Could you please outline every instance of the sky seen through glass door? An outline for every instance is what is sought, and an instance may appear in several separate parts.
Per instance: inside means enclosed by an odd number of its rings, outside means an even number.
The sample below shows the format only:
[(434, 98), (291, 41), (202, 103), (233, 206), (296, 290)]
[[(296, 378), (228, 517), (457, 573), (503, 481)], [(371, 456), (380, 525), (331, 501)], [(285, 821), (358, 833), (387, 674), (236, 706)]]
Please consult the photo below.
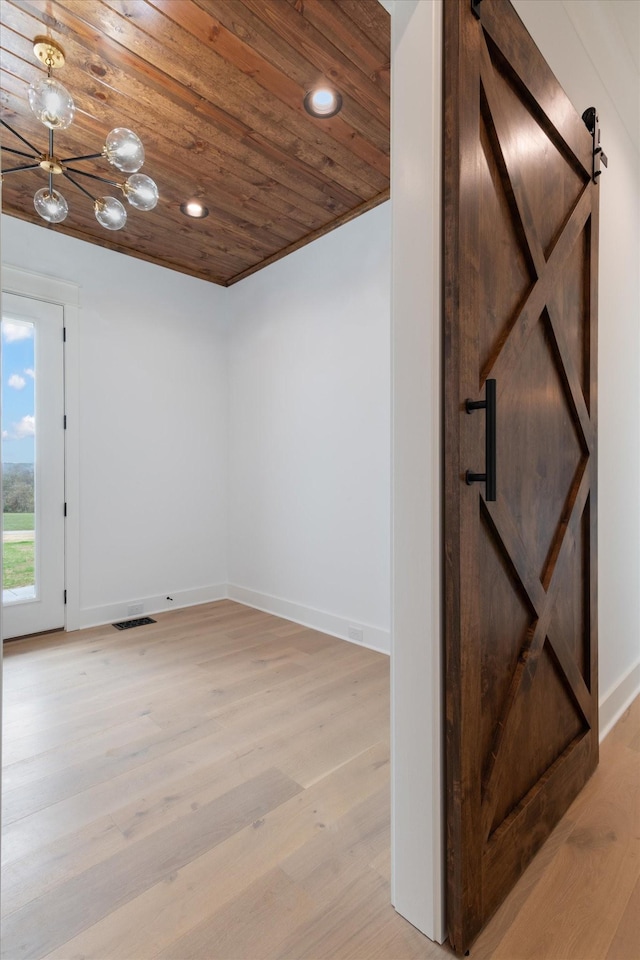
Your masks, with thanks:
[(35, 396), (34, 327), (32, 323), (9, 319), (2, 319), (2, 463), (34, 463), (34, 436), (35, 432), (34, 405)]

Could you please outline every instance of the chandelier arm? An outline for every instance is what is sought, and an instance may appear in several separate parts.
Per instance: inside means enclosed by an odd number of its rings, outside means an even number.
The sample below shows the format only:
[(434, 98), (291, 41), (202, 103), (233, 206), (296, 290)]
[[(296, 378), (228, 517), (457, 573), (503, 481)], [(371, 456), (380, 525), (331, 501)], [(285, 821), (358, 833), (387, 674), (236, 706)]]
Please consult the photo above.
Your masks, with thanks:
[(40, 161), (42, 155), (38, 153), (36, 157), (29, 154), (24, 151), (17, 150), (12, 148), (4, 147), (4, 146), (0, 149), (4, 152), (10, 153), (19, 156)]
[(39, 156), (40, 152), (32, 144), (5, 121), (0, 118), (0, 124), (6, 128), (15, 136), (20, 140), (33, 151), (33, 153)]
[(67, 167), (66, 169), (71, 171), (72, 173), (93, 179), (122, 189), (122, 185), (116, 181), (105, 178), (73, 167)]
[(11, 173), (18, 172), (26, 170), (37, 169), (41, 166), (39, 162), (34, 164), (27, 164), (4, 170), (1, 171), (2, 178), (6, 175)]
[(75, 181), (69, 174), (67, 170), (63, 170), (63, 175), (75, 186), (95, 203), (96, 199), (93, 195), (80, 184)]
[(80, 161), (96, 159), (103, 157), (103, 153), (92, 153), (94, 154), (87, 155), (64, 158), (60, 160), (60, 163), (65, 164)]

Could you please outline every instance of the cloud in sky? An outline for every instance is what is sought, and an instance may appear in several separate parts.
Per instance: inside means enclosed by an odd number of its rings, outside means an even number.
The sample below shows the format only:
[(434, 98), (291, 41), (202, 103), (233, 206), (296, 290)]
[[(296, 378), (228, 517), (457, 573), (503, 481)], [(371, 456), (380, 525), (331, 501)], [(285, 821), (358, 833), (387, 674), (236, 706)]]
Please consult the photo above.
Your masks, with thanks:
[(35, 435), (35, 419), (34, 415), (26, 415), (15, 425), (16, 431), (16, 435), (18, 439), (22, 439), (22, 438)]
[(35, 417), (32, 415), (26, 415), (18, 422), (12, 424), (11, 430), (2, 432), (2, 439), (7, 440), (21, 440), (35, 435)]
[(16, 321), (6, 320), (2, 320), (2, 335), (5, 342), (9, 343), (32, 338), (34, 329), (33, 324)]
[(26, 384), (26, 380), (21, 376), (17, 374), (12, 374), (9, 378), (7, 382), (9, 387), (11, 387), (17, 390), (20, 390), (24, 388)]
[(35, 371), (31, 368), (26, 368), (24, 371), (25, 375), (29, 376), (31, 379), (35, 379)]

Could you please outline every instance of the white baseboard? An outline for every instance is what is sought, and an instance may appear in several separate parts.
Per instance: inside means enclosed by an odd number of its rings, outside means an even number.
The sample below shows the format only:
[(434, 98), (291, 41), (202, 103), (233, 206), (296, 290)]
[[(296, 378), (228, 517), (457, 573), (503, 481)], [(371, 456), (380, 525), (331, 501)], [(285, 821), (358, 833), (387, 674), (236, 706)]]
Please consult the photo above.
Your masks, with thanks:
[[(80, 608), (79, 615), (79, 627), (83, 628), (100, 625), (139, 616), (146, 616), (176, 608), (181, 608), (206, 603), (227, 598), (227, 583), (222, 583), (179, 591), (170, 594), (171, 600), (165, 595), (161, 595), (142, 598), (134, 598), (120, 602), (97, 607)], [(129, 608), (134, 605), (143, 605), (140, 612), (130, 613)]]
[(633, 701), (640, 693), (640, 659), (600, 698), (599, 711), (599, 738), (601, 742)]
[[(229, 599), (292, 621), (313, 629), (386, 654), (390, 654), (390, 632), (370, 625), (348, 620), (338, 616), (276, 597), (251, 590), (235, 584), (229, 584), (227, 595)], [(362, 631), (362, 639), (358, 639), (353, 636), (353, 630)]]
[[(390, 633), (374, 626), (344, 619), (338, 616), (232, 584), (221, 583), (202, 587), (178, 591), (171, 594), (172, 600), (168, 600), (166, 595), (130, 599), (116, 603), (79, 609), (78, 625), (79, 629), (106, 624), (138, 616), (151, 615), (173, 609), (211, 602), (227, 598), (319, 631), (386, 654), (390, 653)], [(130, 607), (142, 605), (142, 609), (132, 613)], [(361, 640), (353, 636), (353, 630), (361, 632)]]

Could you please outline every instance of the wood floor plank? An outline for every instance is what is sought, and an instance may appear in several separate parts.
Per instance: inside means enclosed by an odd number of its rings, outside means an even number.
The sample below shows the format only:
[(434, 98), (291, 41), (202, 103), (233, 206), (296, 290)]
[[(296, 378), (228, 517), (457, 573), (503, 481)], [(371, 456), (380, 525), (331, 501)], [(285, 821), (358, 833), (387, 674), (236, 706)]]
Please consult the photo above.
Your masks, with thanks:
[(178, 817), (186, 816), (249, 779), (263, 773), (273, 765), (271, 756), (262, 753), (254, 756), (250, 764), (243, 758), (228, 753), (215, 762), (209, 762), (192, 770), (187, 767), (167, 777), (144, 791), (144, 796), (139, 796), (112, 812), (111, 817), (126, 838), (135, 840), (153, 833)]
[(292, 798), (173, 875), (168, 882), (159, 883), (53, 953), (47, 960), (66, 960), (76, 956), (125, 960), (149, 960), (198, 925), (215, 910), (237, 896), (258, 877), (277, 867), (287, 856), (320, 834), (324, 836), (331, 825), (373, 793), (388, 788), (388, 743), (375, 746), (319, 783)]
[(164, 763), (167, 755), (176, 753), (180, 748), (219, 732), (220, 728), (213, 720), (205, 724), (181, 724), (177, 727), (161, 727), (153, 723), (154, 728), (143, 739), (117, 747), (112, 747), (105, 753), (99, 753), (88, 759), (65, 768), (35, 782), (27, 794), (21, 787), (3, 791), (3, 823), (9, 824), (106, 783), (159, 759)]
[(148, 736), (150, 730), (156, 731), (160, 728), (147, 714), (105, 728), (98, 733), (62, 744), (50, 750), (7, 765), (3, 768), (3, 788), (4, 792), (22, 787), (72, 766), (94, 757), (101, 752), (106, 753), (123, 745), (132, 743)]
[[(217, 960), (305, 960), (450, 960), (449, 949), (431, 943), (393, 910), (390, 901), (389, 812), (389, 660), (385, 656), (228, 600), (158, 615), (156, 624), (123, 634), (108, 626), (7, 644), (5, 743), (6, 778), (3, 895), (5, 960), (33, 957), (39, 960)], [(601, 765), (471, 950), (474, 960), (635, 960), (640, 936), (640, 697), (625, 713), (602, 746)]]
[[(626, 905), (640, 874), (640, 756), (627, 749), (625, 762), (617, 767), (616, 783), (609, 783), (609, 794), (593, 800), (581, 815), (544, 874), (544, 883), (537, 885), (520, 912), (517, 929), (511, 928), (493, 953), (496, 960), (512, 960), (515, 953), (524, 960), (542, 957), (557, 960), (576, 957), (605, 957), (619, 925)], [(538, 921), (544, 916), (544, 925)]]
[(384, 695), (385, 691), (380, 689), (376, 704), (368, 701), (351, 705), (337, 715), (320, 722), (307, 732), (304, 744), (298, 744), (294, 751), (289, 743), (278, 751), (278, 745), (273, 744), (280, 757), (281, 768), (303, 786), (308, 787), (360, 753), (372, 740), (385, 737), (388, 727), (387, 721), (381, 717), (381, 705), (384, 715), (388, 714), (388, 704)]
[[(21, 726), (19, 715), (15, 717), (13, 705), (7, 705), (6, 737), (11, 746), (11, 752), (18, 758), (35, 755), (60, 743), (68, 742), (75, 731), (84, 732), (78, 722), (80, 718), (97, 729), (103, 729), (108, 722), (122, 722), (125, 716), (137, 716), (149, 711), (146, 700), (153, 702), (154, 696), (162, 698), (184, 696), (184, 687), (191, 689), (206, 689), (211, 686), (210, 679), (194, 667), (180, 669), (177, 664), (172, 689), (167, 690), (167, 667), (155, 670), (149, 665), (134, 674), (126, 670), (126, 664), (121, 664), (119, 679), (115, 669), (112, 677), (104, 671), (98, 673), (94, 683), (67, 687), (59, 691), (56, 699), (48, 698), (38, 691), (24, 694), (25, 698), (33, 698), (41, 704), (41, 709), (26, 726)], [(118, 699), (119, 713), (116, 718), (113, 708), (114, 696)]]
[(168, 878), (179, 869), (301, 791), (301, 787), (275, 769), (271, 769), (167, 827), (113, 855), (106, 861), (58, 885), (44, 901), (33, 901), (4, 920), (3, 945), (7, 956), (20, 960), (40, 957), (143, 891)]
[[(249, 707), (247, 703), (233, 704), (228, 708), (216, 711), (212, 716), (224, 727), (232, 727), (238, 732), (264, 728), (275, 730), (277, 726), (290, 728), (302, 714), (306, 723), (312, 715), (321, 718), (341, 709), (347, 709), (354, 699), (365, 699), (374, 692), (373, 688), (382, 685), (388, 689), (388, 662), (376, 662), (362, 666), (336, 674), (335, 665), (332, 674), (319, 684), (312, 670), (305, 679), (297, 679), (285, 689), (281, 688), (276, 695), (270, 695), (268, 689)], [(378, 654), (381, 661), (387, 660)]]
[[(365, 798), (336, 821), (328, 824), (323, 822), (322, 831), (281, 861), (281, 869), (318, 903), (325, 903), (356, 881), (365, 868), (388, 848), (389, 825), (389, 796), (387, 787)], [(382, 877), (388, 882), (390, 878)]]
[(351, 956), (366, 957), (367, 943), (371, 940), (375, 941), (375, 935), (381, 924), (380, 914), (391, 910), (388, 899), (388, 887), (385, 881), (372, 870), (364, 870), (358, 878), (336, 896), (330, 897), (324, 903), (319, 903), (312, 919), (301, 927), (293, 931), (274, 956), (281, 960), (340, 960)]
[(303, 923), (314, 913), (314, 901), (277, 867), (260, 877), (203, 922), (157, 955), (157, 960), (175, 960), (176, 956), (184, 960), (228, 960), (232, 957), (270, 957), (278, 950), (289, 930)]
[(6, 862), (28, 854), (39, 846), (45, 838), (50, 841), (85, 825), (98, 816), (110, 814), (127, 802), (184, 771), (216, 761), (229, 752), (229, 745), (222, 740), (215, 721), (206, 721), (199, 725), (189, 721), (174, 733), (173, 742), (176, 748), (170, 754), (157, 756), (149, 762), (138, 765), (115, 777), (14, 821), (6, 827), (3, 840), (3, 857)]
[(619, 924), (606, 955), (606, 960), (636, 960), (640, 952), (640, 877), (636, 882)]
[(127, 839), (110, 816), (104, 816), (50, 843), (44, 842), (28, 855), (4, 865), (2, 871), (2, 906), (4, 915), (8, 916), (31, 902), (45, 897), (54, 887), (104, 861), (127, 846)]

